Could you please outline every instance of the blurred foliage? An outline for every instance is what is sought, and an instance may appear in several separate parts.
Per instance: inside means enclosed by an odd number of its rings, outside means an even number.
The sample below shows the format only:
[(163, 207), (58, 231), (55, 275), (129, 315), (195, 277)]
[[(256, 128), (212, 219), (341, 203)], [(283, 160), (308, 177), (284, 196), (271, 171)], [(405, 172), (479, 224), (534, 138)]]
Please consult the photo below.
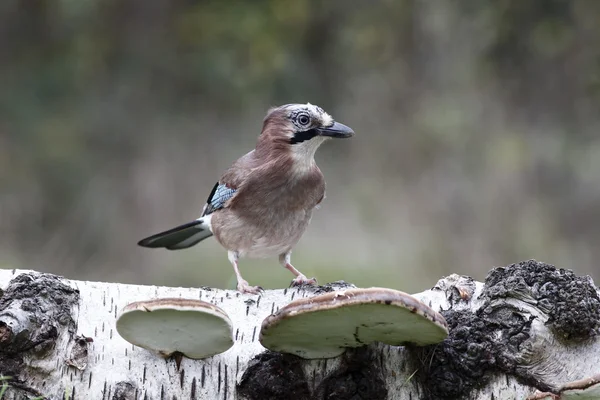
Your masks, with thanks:
[[(422, 0), (171, 1), (4, 1), (0, 10), (0, 264), (45, 270), (76, 278), (118, 280), (141, 283), (233, 286), (233, 274), (222, 250), (213, 241), (184, 252), (158, 252), (136, 248), (138, 238), (195, 217), (221, 171), (253, 146), (264, 113), (271, 105), (307, 101), (320, 105), (359, 133), (351, 142), (326, 144), (316, 156), (328, 180), (328, 197), (294, 254), (297, 267), (322, 281), (342, 279), (364, 285), (380, 285), (415, 290), (432, 285), (440, 276), (454, 272), (482, 277), (490, 267), (533, 257), (600, 278), (596, 260), (600, 259), (600, 6), (597, 0), (464, 0), (449, 2)], [(269, 287), (285, 285), (291, 277), (272, 260), (243, 262), (241, 267), (250, 283)]]

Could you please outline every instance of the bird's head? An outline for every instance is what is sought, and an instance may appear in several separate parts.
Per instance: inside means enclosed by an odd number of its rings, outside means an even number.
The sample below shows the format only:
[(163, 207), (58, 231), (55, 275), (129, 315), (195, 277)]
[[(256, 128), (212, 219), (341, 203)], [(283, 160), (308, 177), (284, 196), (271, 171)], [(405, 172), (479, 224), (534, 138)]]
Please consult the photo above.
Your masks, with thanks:
[(298, 160), (312, 161), (317, 148), (326, 140), (330, 138), (347, 138), (354, 135), (354, 131), (347, 126), (336, 121), (320, 107), (308, 103), (306, 104), (289, 104), (272, 108), (268, 112), (265, 118), (262, 132), (257, 145), (257, 149), (263, 148), (268, 151), (279, 151), (290, 152)]

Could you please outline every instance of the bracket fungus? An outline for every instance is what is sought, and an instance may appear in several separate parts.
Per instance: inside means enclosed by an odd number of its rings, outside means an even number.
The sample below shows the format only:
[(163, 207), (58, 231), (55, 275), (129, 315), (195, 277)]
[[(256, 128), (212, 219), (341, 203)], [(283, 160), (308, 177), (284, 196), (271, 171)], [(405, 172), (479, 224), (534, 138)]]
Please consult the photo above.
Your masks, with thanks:
[(420, 345), (434, 344), (442, 341), (448, 334), (447, 324), (443, 316), (415, 298), (403, 292), (382, 288), (369, 288), (365, 289), (350, 289), (332, 292), (314, 297), (295, 300), (267, 318), (263, 321), (259, 339), (264, 347), (274, 351), (293, 354), (307, 359), (336, 357), (344, 353), (347, 347), (359, 347), (376, 341), (391, 345), (415, 344)]
[(180, 353), (191, 359), (200, 359), (212, 356), (226, 351), (233, 345), (232, 324), (225, 311), (213, 304), (198, 300), (175, 298), (162, 298), (153, 300), (133, 302), (124, 307), (117, 320), (116, 327), (120, 336), (127, 341), (137, 346), (157, 352), (163, 356), (168, 357), (175, 353)]

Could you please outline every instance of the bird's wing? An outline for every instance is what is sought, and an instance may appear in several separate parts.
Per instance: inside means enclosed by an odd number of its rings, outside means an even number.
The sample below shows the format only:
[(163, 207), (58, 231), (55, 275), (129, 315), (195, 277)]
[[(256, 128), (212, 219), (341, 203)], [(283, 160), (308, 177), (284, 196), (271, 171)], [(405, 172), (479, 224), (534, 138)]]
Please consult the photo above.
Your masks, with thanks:
[(254, 150), (239, 158), (230, 168), (228, 168), (223, 174), (212, 190), (203, 209), (202, 216), (208, 215), (220, 209), (226, 208), (230, 205), (230, 201), (238, 192), (239, 188), (243, 186), (248, 177), (256, 166), (257, 162)]
[(222, 208), (226, 207), (227, 201), (233, 197), (237, 190), (232, 188), (227, 185), (228, 184), (217, 182), (213, 188), (207, 200), (207, 202), (203, 209), (202, 216), (210, 215), (215, 211)]

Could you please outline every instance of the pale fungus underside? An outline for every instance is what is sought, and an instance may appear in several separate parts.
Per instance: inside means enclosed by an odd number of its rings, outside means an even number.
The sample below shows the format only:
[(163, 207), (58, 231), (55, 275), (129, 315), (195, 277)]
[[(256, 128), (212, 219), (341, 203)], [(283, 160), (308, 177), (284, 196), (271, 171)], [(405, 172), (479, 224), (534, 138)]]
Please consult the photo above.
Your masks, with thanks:
[(260, 341), (264, 347), (274, 351), (293, 354), (307, 359), (336, 357), (344, 353), (346, 349), (363, 346), (375, 342), (380, 342), (391, 345), (402, 345), (406, 344), (425, 345), (441, 342), (448, 334), (447, 326), (443, 317), (426, 305), (410, 295), (396, 290), (381, 288), (369, 288), (367, 289), (348, 289), (294, 301), (268, 317), (263, 321), (260, 336)]
[(226, 313), (220, 308), (212, 304), (198, 300), (173, 298), (158, 299), (131, 303), (123, 309), (117, 320), (117, 331), (125, 340), (137, 346), (157, 352), (166, 357), (176, 353), (180, 353), (189, 358), (198, 359), (209, 357), (227, 350), (233, 345), (232, 330), (232, 324)]

